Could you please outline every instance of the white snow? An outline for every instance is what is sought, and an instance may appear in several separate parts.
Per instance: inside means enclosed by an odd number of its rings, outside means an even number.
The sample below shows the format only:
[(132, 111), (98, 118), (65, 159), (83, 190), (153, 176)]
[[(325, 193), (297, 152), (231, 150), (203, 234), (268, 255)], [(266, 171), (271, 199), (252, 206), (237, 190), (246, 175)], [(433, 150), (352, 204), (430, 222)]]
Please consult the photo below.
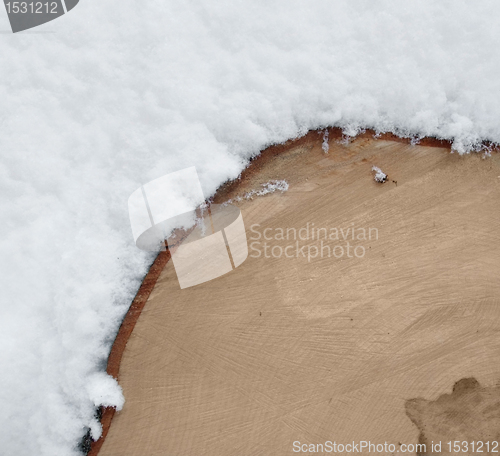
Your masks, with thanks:
[(375, 181), (379, 183), (385, 183), (388, 177), (379, 167), (373, 166), (371, 170), (375, 172), (374, 179)]
[[(77, 455), (76, 444), (88, 426), (96, 436), (100, 426), (93, 420), (94, 404), (123, 404), (119, 386), (102, 373), (113, 336), (153, 257), (135, 248), (127, 212), (127, 199), (141, 184), (195, 164), (206, 196), (212, 195), (220, 183), (238, 176), (249, 158), (267, 145), (304, 134), (308, 129), (341, 126), (349, 137), (364, 127), (418, 138), (427, 134), (454, 140), (454, 148), (461, 153), (478, 147), (481, 140), (500, 142), (500, 27), (500, 4), (495, 1), (298, 0), (278, 1), (84, 0), (65, 16), (27, 33), (0, 33), (0, 130), (0, 269), (2, 288), (0, 311), (0, 430), (2, 455), (65, 456)], [(9, 31), (6, 15), (0, 14), (0, 31)]]
[(327, 128), (324, 132), (323, 136), (322, 149), (326, 155), (327, 153), (328, 155), (329, 147), (329, 132)]
[(245, 194), (244, 197), (246, 199), (250, 199), (256, 196), (263, 196), (277, 191), (284, 192), (288, 191), (289, 185), (286, 180), (272, 180), (268, 182), (261, 185), (263, 189), (257, 190), (253, 190)]
[(263, 187), (259, 190), (252, 190), (246, 193), (242, 196), (238, 196), (233, 199), (230, 199), (222, 203), (223, 207), (234, 202), (238, 202), (244, 200), (253, 200), (254, 197), (263, 196), (269, 194), (274, 193), (278, 191), (282, 193), (288, 191), (289, 185), (286, 180), (272, 180), (268, 182), (260, 185)]

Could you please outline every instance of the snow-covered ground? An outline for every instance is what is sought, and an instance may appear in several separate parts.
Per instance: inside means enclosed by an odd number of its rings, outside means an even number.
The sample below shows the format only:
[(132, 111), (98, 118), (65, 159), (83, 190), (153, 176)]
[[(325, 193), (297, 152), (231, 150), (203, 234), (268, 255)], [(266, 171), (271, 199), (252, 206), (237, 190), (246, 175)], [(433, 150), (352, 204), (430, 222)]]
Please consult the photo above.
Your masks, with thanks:
[(140, 184), (195, 164), (206, 196), (212, 194), (224, 180), (237, 177), (249, 158), (270, 143), (277, 143), (327, 125), (343, 127), (351, 136), (363, 126), (410, 136), (429, 135), (452, 139), (458, 152), (468, 151), (482, 140), (500, 141), (500, 4), (495, 1), (306, 0), (300, 1), (84, 0), (66, 16), (25, 33), (10, 34), (6, 14), (0, 14), (0, 156), (0, 266), (1, 288), (0, 323), (0, 454), (8, 456), (65, 456), (77, 454), (76, 445), (88, 425), (98, 434), (98, 425), (93, 419), (95, 404), (123, 404), (120, 388), (103, 373), (113, 335), (153, 257), (135, 248), (127, 214), (127, 198)]

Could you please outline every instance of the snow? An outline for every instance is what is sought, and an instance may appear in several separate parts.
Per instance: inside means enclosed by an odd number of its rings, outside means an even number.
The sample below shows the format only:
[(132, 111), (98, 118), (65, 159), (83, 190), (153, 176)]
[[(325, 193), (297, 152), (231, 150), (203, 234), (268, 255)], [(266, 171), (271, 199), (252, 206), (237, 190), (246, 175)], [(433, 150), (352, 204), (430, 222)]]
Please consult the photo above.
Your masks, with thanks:
[(223, 202), (221, 206), (226, 206), (230, 204), (244, 200), (253, 200), (254, 197), (258, 197), (273, 193), (277, 191), (283, 193), (289, 190), (289, 183), (285, 180), (272, 180), (261, 185), (262, 189), (258, 190), (252, 190), (242, 195), (244, 196), (238, 196), (233, 199), (229, 199)]
[(249, 192), (245, 197), (251, 197), (254, 195), (259, 196), (263, 196), (267, 194), (273, 193), (277, 191), (281, 192), (285, 192), (289, 190), (289, 185), (286, 180), (273, 180), (263, 184), (262, 185), (263, 188), (261, 190)]
[(329, 148), (329, 133), (328, 129), (326, 129), (323, 134), (322, 150), (323, 150), (325, 154), (328, 154)]
[(379, 183), (383, 183), (387, 181), (388, 177), (379, 167), (374, 166), (373, 165), (372, 170), (374, 173), (375, 171), (374, 180)]
[[(212, 195), (220, 183), (237, 176), (250, 158), (266, 146), (298, 136), (313, 128), (342, 127), (348, 136), (368, 127), (414, 138), (430, 135), (453, 140), (454, 149), (462, 153), (478, 148), (482, 139), (500, 143), (500, 53), (499, 4), (493, 0), (468, 2), (426, 0), (405, 2), (392, 0), (184, 1), (81, 0), (75, 10), (28, 33), (0, 34), (1, 161), (0, 166), (0, 271), (2, 279), (2, 302), (0, 306), (0, 424), (3, 455), (69, 456), (78, 454), (76, 444), (89, 427), (95, 437), (100, 429), (93, 417), (96, 404), (122, 405), (124, 399), (117, 384), (104, 374), (106, 358), (118, 326), (153, 257), (135, 247), (127, 211), (127, 199), (142, 184), (187, 167), (196, 166), (205, 196)], [(6, 14), (0, 16), (0, 30), (9, 30)]]

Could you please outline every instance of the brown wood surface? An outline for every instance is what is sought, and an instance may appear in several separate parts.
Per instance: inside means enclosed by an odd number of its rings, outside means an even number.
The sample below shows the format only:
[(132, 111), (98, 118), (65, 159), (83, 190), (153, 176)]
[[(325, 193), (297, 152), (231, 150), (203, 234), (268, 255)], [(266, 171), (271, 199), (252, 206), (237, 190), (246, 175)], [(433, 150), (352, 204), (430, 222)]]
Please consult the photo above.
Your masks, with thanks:
[[(499, 330), (494, 326), (485, 328), (483, 320), (476, 316), (484, 313), (489, 320), (498, 316), (491, 302), (498, 301), (498, 287), (494, 282), (499, 272), (498, 252), (499, 254), (499, 237), (494, 235), (494, 219), (498, 220), (498, 215), (495, 211), (494, 198), (498, 198), (499, 181), (496, 174), (500, 174), (498, 156), (483, 161), (479, 156), (465, 157), (449, 154), (449, 145), (441, 141), (431, 139), (422, 141), (419, 146), (408, 146), (409, 141), (385, 135), (377, 140), (372, 139), (373, 132), (368, 132), (348, 144), (338, 144), (341, 134), (339, 130), (334, 129), (330, 131), (330, 152), (326, 156), (321, 150), (322, 135), (317, 132), (311, 132), (303, 138), (278, 146), (272, 146), (262, 153), (242, 174), (240, 179), (222, 187), (214, 198), (214, 202), (221, 202), (250, 190), (258, 189), (261, 184), (272, 179), (286, 178), (290, 183), (290, 191), (283, 195), (274, 195), (240, 203), (247, 229), (252, 222), (260, 223), (270, 218), (273, 211), (277, 212), (275, 223), (294, 223), (294, 215), (308, 207), (314, 207), (315, 202), (325, 198), (332, 192), (337, 192), (338, 198), (342, 200), (354, 195), (352, 202), (346, 201), (342, 207), (332, 203), (331, 208), (339, 210), (345, 216), (360, 217), (359, 212), (350, 209), (350, 204), (363, 206), (367, 200), (376, 205), (380, 204), (379, 209), (387, 212), (380, 217), (365, 209), (362, 216), (385, 227), (388, 238), (384, 240), (383, 247), (389, 253), (392, 242), (396, 255), (398, 251), (398, 242), (402, 242), (404, 231), (409, 229), (408, 223), (419, 224), (418, 210), (425, 211), (428, 203), (437, 223), (458, 223), (462, 220), (463, 226), (453, 228), (453, 235), (465, 242), (463, 252), (455, 245), (447, 245), (439, 254), (450, 255), (444, 261), (445, 266), (458, 268), (457, 273), (461, 280), (467, 282), (467, 272), (471, 272), (482, 279), (477, 286), (469, 286), (465, 299), (470, 299), (473, 293), (479, 294), (479, 302), (461, 302), (456, 305), (448, 301), (444, 292), (451, 293), (455, 299), (459, 296), (445, 283), (433, 284), (432, 289), (438, 298), (439, 309), (434, 311), (414, 302), (409, 327), (396, 320), (400, 333), (392, 341), (389, 328), (387, 336), (383, 335), (377, 336), (370, 330), (371, 341), (363, 348), (374, 353), (373, 358), (377, 358), (375, 347), (383, 347), (387, 344), (397, 351), (397, 345), (406, 343), (401, 333), (407, 331), (411, 338), (417, 335), (409, 330), (421, 324), (422, 337), (432, 339), (436, 337), (429, 328), (434, 327), (434, 331), (441, 332), (440, 326), (435, 326), (434, 319), (444, 325), (443, 315), (454, 315), (453, 318), (459, 318), (456, 313), (467, 312), (468, 305), (477, 311), (471, 311), (476, 317), (459, 321), (459, 332), (472, 323), (480, 325), (481, 334), (490, 345), (488, 350), (481, 349), (484, 353), (484, 359), (480, 360), (481, 366), (475, 364), (469, 360), (469, 365), (455, 364), (455, 367), (447, 366), (443, 374), (435, 373), (418, 365), (410, 367), (415, 370), (414, 376), (427, 375), (420, 382), (416, 379), (408, 387), (408, 392), (417, 391), (423, 394), (442, 394), (463, 376), (476, 375), (484, 382), (491, 383), (496, 378), (500, 377), (500, 371), (492, 366), (488, 371), (481, 367), (493, 360), (492, 356), (497, 348), (492, 334)], [(292, 454), (289, 446), (280, 453), (279, 448), (267, 448), (270, 453), (266, 453), (266, 446), (256, 449), (258, 447), (237, 447), (234, 438), (244, 441), (239, 433), (243, 430), (235, 430), (233, 434), (228, 431), (221, 430), (222, 441), (219, 446), (214, 441), (209, 442), (205, 453), (197, 453), (202, 442), (196, 441), (195, 436), (190, 434), (189, 416), (185, 416), (178, 405), (172, 405), (170, 412), (164, 412), (171, 402), (176, 400), (174, 396), (156, 396), (154, 402), (146, 407), (150, 409), (151, 419), (155, 424), (149, 423), (144, 408), (139, 404), (145, 400), (144, 386), (137, 388), (133, 385), (145, 380), (134, 365), (137, 361), (138, 352), (143, 356), (147, 356), (140, 344), (141, 338), (147, 338), (149, 323), (145, 320), (130, 351), (128, 360), (126, 378), (120, 375), (120, 367), (127, 345), (143, 309), (147, 302), (151, 301), (151, 313), (158, 319), (166, 318), (170, 320), (174, 317), (182, 319), (179, 324), (190, 325), (197, 321), (196, 316), (188, 312), (183, 314), (179, 306), (208, 295), (216, 295), (219, 303), (224, 296), (217, 293), (218, 287), (225, 289), (227, 301), (225, 311), (218, 315), (215, 302), (208, 298), (208, 305), (215, 306), (214, 314), (216, 318), (222, 319), (227, 318), (227, 312), (235, 318), (244, 318), (230, 311), (230, 300), (238, 300), (238, 295), (227, 291), (239, 286), (239, 290), (244, 291), (253, 277), (259, 278), (259, 286), (265, 279), (257, 274), (276, 270), (285, 275), (280, 278), (282, 285), (293, 289), (293, 299), (300, 299), (305, 280), (296, 269), (297, 265), (286, 272), (291, 265), (285, 265), (270, 261), (268, 265), (253, 265), (258, 268), (252, 272), (250, 260), (228, 276), (192, 289), (180, 296), (173, 268), (165, 269), (169, 259), (169, 252), (162, 252), (155, 261), (144, 281), (119, 331), (108, 360), (108, 372), (120, 381), (123, 386), (127, 403), (120, 414), (120, 423), (113, 438), (103, 446), (103, 451), (99, 452), (109, 430), (115, 409), (105, 409), (103, 416), (103, 437), (93, 444), (91, 455), (110, 456), (176, 454), (183, 455), (212, 454), (225, 455), (236, 449), (240, 452), (234, 454)], [(322, 306), (304, 310), (305, 320), (302, 325), (321, 317), (324, 322), (328, 321), (333, 325), (340, 323), (332, 317), (355, 321), (361, 320), (361, 324), (367, 324), (359, 310), (373, 318), (378, 318), (372, 304), (367, 307), (359, 304), (368, 296), (358, 296), (351, 296), (352, 306), (344, 303), (342, 311), (336, 310), (332, 312)], [(369, 277), (370, 271), (387, 268), (388, 275), (393, 274), (393, 281), (401, 280), (399, 266), (412, 267), (411, 255), (404, 260), (398, 257), (392, 258), (392, 264), (380, 250), (380, 256), (370, 262), (368, 269), (364, 271)], [(401, 311), (396, 301), (402, 297), (409, 298), (402, 288), (403, 284), (415, 286), (415, 293), (423, 293), (427, 291), (418, 285), (422, 277), (414, 282), (401, 282), (398, 289), (385, 284), (384, 298), (389, 304), (381, 304), (388, 314), (395, 309)], [(217, 415), (231, 413), (216, 386), (211, 384), (208, 378), (197, 387), (203, 388), (204, 392), (214, 395), (212, 406), (215, 414), (211, 420), (216, 422)], [(471, 335), (465, 346), (455, 333), (443, 331), (437, 336), (451, 338), (448, 352), (444, 351), (441, 356), (453, 357), (455, 352), (454, 346), (458, 345), (467, 350), (477, 342)], [(373, 182), (370, 170), (372, 164), (379, 166), (388, 173), (390, 178), (398, 181), (397, 185), (390, 181), (381, 186)], [(311, 431), (312, 421), (307, 425), (299, 420), (295, 424), (289, 423), (285, 425), (304, 432), (310, 440), (324, 434), (326, 429)], [(141, 363), (141, 368), (146, 370), (150, 368), (151, 372), (144, 374), (151, 379), (160, 374), (165, 375), (165, 371), (155, 371), (161, 356), (152, 349), (152, 365), (145, 367)], [(392, 369), (404, 376), (401, 366), (405, 364), (394, 355), (400, 362), (391, 362), (391, 357), (379, 359), (383, 370)], [(171, 429), (176, 419), (183, 421), (184, 430), (175, 428), (171, 435), (165, 435), (164, 440), (150, 433), (162, 428)], [(263, 311), (250, 306), (256, 314), (247, 321), (249, 330), (257, 331)], [(203, 426), (198, 429), (199, 433), (208, 432), (213, 424), (200, 418), (194, 418), (191, 414), (192, 426)], [(454, 286), (461, 283), (453, 277), (452, 271), (446, 272), (437, 265), (432, 272), (452, 281)], [(429, 249), (430, 239), (419, 240), (410, 237), (409, 241), (417, 252), (419, 248)], [(247, 395), (257, 395), (254, 399), (263, 407), (262, 401), (266, 394), (260, 389), (253, 391), (251, 386), (247, 385)], [(246, 432), (252, 432), (252, 422), (257, 429), (261, 428), (256, 415), (253, 420), (240, 422)], [(333, 399), (326, 397), (331, 393), (325, 392), (325, 398), (320, 395), (314, 397), (321, 405), (319, 414), (329, 413), (322, 401), (329, 402)], [(174, 311), (158, 304), (167, 293), (175, 302)], [(298, 379), (306, 383), (316, 381), (329, 383), (323, 374), (316, 378), (312, 374)], [(411, 436), (411, 430), (417, 431), (408, 419), (400, 430), (405, 437)], [(335, 385), (341, 389), (349, 383), (356, 383), (355, 379), (348, 376), (342, 379), (337, 378)], [(362, 373), (364, 363), (370, 365), (371, 370), (365, 375), (376, 376), (377, 369), (368, 358), (358, 368)], [(379, 394), (377, 388), (382, 389), (382, 396), (388, 387), (382, 385), (384, 378), (379, 381), (374, 380), (373, 394)], [(178, 379), (174, 371), (169, 379), (174, 383), (183, 379), (189, 384), (187, 373), (180, 373)], [(209, 365), (204, 364), (198, 352), (199, 370), (194, 374), (197, 379)], [(197, 392), (191, 390), (186, 392), (184, 408), (190, 400), (195, 400)], [(318, 212), (327, 210), (322, 208), (309, 213), (310, 218), (326, 221)], [(444, 360), (438, 356), (429, 362), (434, 370)], [(244, 369), (247, 377), (252, 375), (252, 370), (259, 367), (248, 363)], [(283, 290), (279, 291), (269, 289), (269, 294), (277, 293), (276, 298), (283, 300)], [(476, 263), (472, 264), (466, 258), (475, 252), (478, 256)], [(168, 332), (175, 334), (176, 326), (168, 326), (164, 328), (168, 340)], [(347, 276), (355, 276), (359, 271), (349, 268), (344, 271)], [(240, 408), (244, 410), (248, 406), (247, 412), (256, 413), (249, 404), (241, 403)], [(289, 345), (280, 356), (293, 348), (293, 339), (287, 339)], [(405, 400), (412, 400), (411, 396), (401, 397), (402, 408), (398, 413), (404, 410)], [(483, 238), (472, 238), (472, 229), (478, 230)], [(431, 195), (437, 191), (445, 201), (438, 201)], [(237, 352), (242, 349), (243, 356), (246, 349), (237, 344), (233, 349)], [(205, 405), (200, 405), (199, 414), (208, 413)], [(292, 211), (278, 222), (280, 212)], [(223, 368), (217, 365), (217, 359), (211, 359), (215, 370)], [(264, 311), (264, 316), (273, 311), (267, 304)], [(430, 350), (428, 344), (423, 343), (419, 350)], [(317, 282), (312, 289), (321, 289), (324, 285)], [(430, 387), (428, 376), (437, 376)], [(235, 412), (234, 420), (241, 420), (240, 412)], [(420, 258), (416, 255), (415, 262), (429, 260), (429, 258)], [(374, 276), (370, 279), (382, 282), (381, 276)], [(311, 416), (310, 420), (317, 419), (320, 423), (324, 418)], [(320, 328), (314, 325), (309, 329), (321, 332)], [(153, 403), (160, 403), (165, 400), (156, 411)], [(163, 423), (158, 424), (158, 416), (165, 417)], [(297, 322), (290, 319), (290, 330)], [(210, 325), (210, 316), (204, 315), (208, 325)], [(329, 266), (321, 265), (320, 270), (328, 270)], [(177, 344), (190, 339), (176, 339)], [(363, 346), (363, 341), (349, 342)], [(367, 411), (375, 406), (366, 403)], [(206, 357), (211, 358), (214, 353), (206, 352)], [(293, 288), (293, 283), (303, 284), (297, 288)], [(418, 207), (414, 210), (410, 210), (412, 203)], [(195, 348), (186, 346), (184, 350), (195, 350)], [(417, 353), (409, 351), (408, 355), (417, 356)], [(325, 287), (325, 291), (334, 292), (331, 288)], [(153, 338), (150, 344), (160, 343)], [(450, 204), (451, 209), (447, 210), (446, 201)], [(273, 324), (279, 326), (279, 320), (275, 320)], [(169, 413), (174, 415), (177, 411), (177, 417), (170, 417)], [(159, 277), (163, 277), (155, 289)], [(236, 337), (234, 332), (226, 336)], [(250, 276), (240, 275), (247, 271)], [(358, 408), (362, 406), (362, 401), (357, 403)], [(425, 299), (434, 299), (429, 294)], [(342, 326), (338, 331), (347, 331)], [(334, 361), (326, 355), (328, 362)], [(425, 236), (425, 230), (418, 233)], [(386, 295), (390, 289), (393, 295)], [(341, 302), (344, 296), (336, 298)], [(230, 352), (224, 356), (233, 357)], [(337, 358), (343, 364), (345, 359)], [(326, 346), (332, 341), (325, 340)], [(292, 277), (289, 276), (290, 271), (294, 271)], [(280, 405), (285, 408), (286, 401)], [(250, 348), (246, 356), (254, 349)], [(350, 283), (351, 288), (357, 283)], [(477, 356), (481, 351), (472, 354)], [(296, 393), (304, 394), (305, 390)], [(177, 346), (175, 350), (184, 348)], [(350, 355), (346, 352), (346, 360)], [(302, 219), (298, 217), (295, 223)], [(145, 427), (151, 429), (145, 432)], [(440, 242), (445, 243), (444, 237)], [(190, 439), (184, 435), (191, 435)], [(358, 279), (357, 286), (361, 285)], [(348, 293), (349, 287), (344, 290)], [(487, 313), (484, 308), (490, 309)], [(424, 262), (421, 267), (426, 267)]]

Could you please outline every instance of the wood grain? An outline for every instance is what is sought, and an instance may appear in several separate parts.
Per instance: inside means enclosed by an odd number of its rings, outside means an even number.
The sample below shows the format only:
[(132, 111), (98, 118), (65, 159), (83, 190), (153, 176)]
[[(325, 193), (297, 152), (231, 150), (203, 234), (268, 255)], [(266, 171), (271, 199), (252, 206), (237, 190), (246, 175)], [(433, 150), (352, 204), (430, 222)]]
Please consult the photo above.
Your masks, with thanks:
[[(119, 378), (127, 400), (123, 410), (116, 414), (105, 441), (101, 439), (93, 447), (92, 456), (165, 455), (292, 455), (293, 442), (321, 443), (326, 440), (418, 441), (419, 431), (405, 415), (405, 401), (417, 397), (433, 399), (447, 392), (458, 379), (474, 375), (484, 386), (493, 386), (500, 377), (498, 359), (500, 243), (498, 208), (500, 192), (500, 168), (498, 154), (484, 160), (478, 155), (463, 157), (451, 153), (442, 143), (414, 146), (388, 138), (375, 140), (368, 133), (347, 144), (339, 144), (339, 131), (330, 132), (330, 153), (321, 151), (322, 135), (312, 132), (300, 140), (269, 149), (245, 171), (239, 181), (225, 185), (213, 200), (218, 203), (251, 190), (272, 179), (288, 179), (290, 191), (239, 202), (249, 237), (252, 223), (264, 228), (293, 227), (299, 229), (312, 222), (317, 227), (376, 227), (380, 238), (365, 243), (366, 255), (362, 258), (250, 258), (236, 270), (216, 280), (181, 291), (167, 253), (158, 259), (125, 320), (109, 359), (108, 372)], [(389, 174), (390, 181), (382, 185), (374, 183), (370, 166), (377, 165)], [(293, 243), (274, 239), (271, 245), (284, 248)]]

